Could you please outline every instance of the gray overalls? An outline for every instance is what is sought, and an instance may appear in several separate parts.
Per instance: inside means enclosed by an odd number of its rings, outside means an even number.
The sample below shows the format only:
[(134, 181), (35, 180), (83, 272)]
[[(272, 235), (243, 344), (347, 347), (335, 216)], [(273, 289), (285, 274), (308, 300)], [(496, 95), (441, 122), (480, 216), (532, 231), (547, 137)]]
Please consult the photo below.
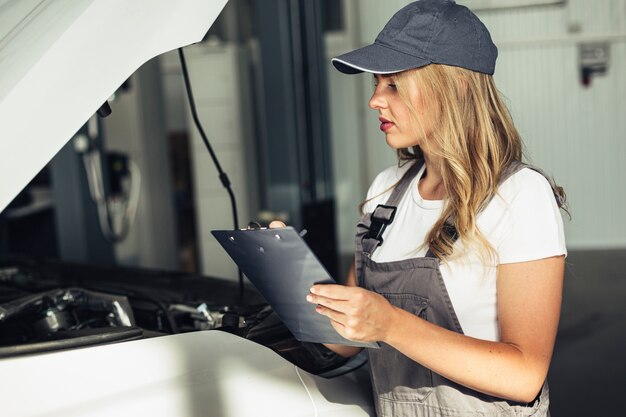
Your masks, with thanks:
[[(548, 407), (549, 403), (548, 388), (545, 383), (536, 401), (528, 405), (514, 403), (480, 393), (455, 383), (420, 365), (385, 343), (381, 343), (381, 349), (369, 349), (370, 372), (378, 417), (427, 416), (438, 417), (495, 416), (538, 417), (549, 416)], [(417, 161), (406, 173), (394, 189), (384, 205), (380, 205), (370, 214), (365, 214), (357, 226), (356, 247), (356, 275), (358, 285), (382, 295), (392, 304), (439, 326), (464, 334), (451, 302), (439, 268), (439, 261), (429, 249), (427, 256), (392, 262), (378, 263), (371, 259), (371, 255), (380, 244), (384, 244), (382, 237), (385, 227), (391, 224), (397, 206), (410, 183), (423, 165), (423, 161)], [(515, 163), (503, 174), (501, 182), (526, 165)], [(451, 236), (457, 235), (453, 229)]]

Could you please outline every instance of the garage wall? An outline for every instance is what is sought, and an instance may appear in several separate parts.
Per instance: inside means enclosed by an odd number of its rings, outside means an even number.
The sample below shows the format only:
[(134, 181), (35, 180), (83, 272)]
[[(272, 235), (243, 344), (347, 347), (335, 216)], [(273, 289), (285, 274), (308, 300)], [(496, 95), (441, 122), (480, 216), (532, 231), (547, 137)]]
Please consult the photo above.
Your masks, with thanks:
[[(626, 2), (611, 0), (591, 1), (572, 1), (565, 7), (523, 10), (500, 16), (495, 12), (482, 13), (485, 23), (492, 29), (495, 40), (501, 44), (500, 64), (496, 78), (503, 92), (509, 99), (513, 115), (526, 143), (531, 160), (551, 172), (567, 191), (573, 215), (572, 222), (566, 222), (568, 247), (576, 248), (626, 247), (626, 194), (622, 192), (626, 178), (626, 166), (623, 160), (626, 155), (626, 79)], [(581, 43), (607, 43), (610, 55), (607, 75), (594, 77), (588, 87), (582, 86), (579, 63), (579, 50)]]
[[(626, 0), (569, 0), (563, 4), (492, 10), (481, 10), (476, 12), (489, 28), (500, 52), (495, 79), (507, 99), (515, 121), (525, 140), (530, 160), (553, 175), (568, 193), (573, 220), (565, 222), (569, 248), (626, 248), (626, 195), (623, 184), (626, 179), (626, 105), (623, 98), (626, 94)], [(360, 198), (365, 195), (366, 187), (378, 172), (394, 162), (394, 153), (387, 148), (373, 112), (366, 107), (367, 98), (372, 89), (370, 76), (357, 76), (359, 86), (332, 71), (330, 77), (334, 141), (344, 144), (350, 134), (357, 136), (361, 149), (358, 158), (348, 157), (349, 151), (337, 145), (336, 159), (341, 161), (344, 177), (338, 176), (338, 182), (351, 180), (360, 186)], [(382, 2), (374, 0), (346, 1), (354, 22), (348, 29), (355, 35), (341, 47), (329, 48), (329, 58), (352, 48), (370, 43), (393, 13), (409, 2), (397, 0)], [(609, 68), (606, 75), (594, 77), (587, 88), (580, 83), (579, 44), (590, 42), (607, 42), (610, 50)], [(340, 237), (340, 248), (349, 248), (353, 238), (340, 219), (340, 232), (346, 229)], [(346, 198), (354, 203), (354, 195)]]

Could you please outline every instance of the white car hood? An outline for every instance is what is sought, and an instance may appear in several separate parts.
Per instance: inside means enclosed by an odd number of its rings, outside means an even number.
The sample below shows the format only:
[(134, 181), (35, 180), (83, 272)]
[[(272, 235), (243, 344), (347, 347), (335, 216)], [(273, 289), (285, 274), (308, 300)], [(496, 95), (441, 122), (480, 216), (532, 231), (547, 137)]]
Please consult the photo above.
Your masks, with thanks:
[(0, 414), (15, 417), (42, 417), (46, 416), (85, 417), (125, 416), (184, 417), (366, 417), (374, 415), (369, 386), (360, 382), (353, 373), (328, 380), (302, 371), (269, 349), (229, 333), (218, 331), (206, 331), (173, 335), (136, 341), (0, 360), (0, 394), (2, 398)]
[(132, 73), (148, 60), (164, 52), (202, 40), (228, 0), (18, 0), (0, 0), (0, 212), (4, 209), (11, 201)]

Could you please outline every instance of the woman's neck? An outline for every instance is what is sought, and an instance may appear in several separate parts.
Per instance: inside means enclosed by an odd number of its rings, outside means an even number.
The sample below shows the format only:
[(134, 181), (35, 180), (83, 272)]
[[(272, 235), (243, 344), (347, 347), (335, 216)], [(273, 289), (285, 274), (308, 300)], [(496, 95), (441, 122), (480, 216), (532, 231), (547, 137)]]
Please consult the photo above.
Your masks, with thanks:
[(424, 154), (426, 169), (425, 173), (418, 183), (418, 189), (421, 197), (427, 200), (443, 200), (446, 196), (445, 188), (440, 168), (440, 160), (437, 158), (433, 158), (426, 154)]

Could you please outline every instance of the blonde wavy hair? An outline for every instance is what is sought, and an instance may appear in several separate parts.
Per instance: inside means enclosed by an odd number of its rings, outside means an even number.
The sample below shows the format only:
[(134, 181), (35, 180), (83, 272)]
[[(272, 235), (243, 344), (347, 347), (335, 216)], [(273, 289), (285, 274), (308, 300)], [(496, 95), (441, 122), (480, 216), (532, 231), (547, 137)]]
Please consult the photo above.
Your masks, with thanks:
[[(436, 64), (431, 64), (424, 67), (391, 75), (400, 96), (411, 112), (416, 126), (421, 129), (418, 115), (410, 99), (410, 89), (418, 85), (426, 106), (439, 106), (439, 117), (426, 140), (429, 152), (438, 157), (441, 162), (440, 169), (446, 194), (446, 201), (441, 216), (427, 235), (425, 242), (439, 259), (443, 260), (453, 254), (454, 236), (449, 225), (453, 225), (460, 240), (466, 245), (476, 247), (484, 261), (495, 261), (495, 251), (477, 228), (477, 216), (495, 195), (501, 177), (509, 165), (523, 159), (523, 145), (519, 134), (496, 86), (492, 76), (458, 67)], [(423, 153), (418, 145), (410, 149), (398, 149), (399, 165), (423, 157)], [(562, 188), (554, 186), (555, 194), (564, 202), (566, 198)]]

